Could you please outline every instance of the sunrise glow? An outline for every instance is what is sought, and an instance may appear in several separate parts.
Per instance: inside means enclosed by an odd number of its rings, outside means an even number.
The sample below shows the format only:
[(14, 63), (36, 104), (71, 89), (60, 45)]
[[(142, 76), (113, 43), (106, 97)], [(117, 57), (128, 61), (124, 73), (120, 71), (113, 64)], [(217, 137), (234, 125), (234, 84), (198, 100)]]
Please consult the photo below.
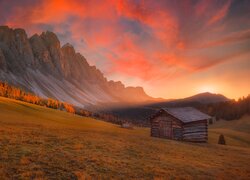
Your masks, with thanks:
[(250, 0), (0, 0), (0, 180), (25, 179), (101, 179), (127, 180), (140, 179), (250, 179)]
[[(250, 75), (250, 38), (249, 5), (249, 1), (222, 0), (218, 2), (214, 0), (208, 1), (182, 1), (177, 3), (173, 1), (142, 1), (120, 0), (88, 1), (44, 0), (28, 1), (0, 1), (0, 9), (1, 15), (0, 24), (5, 24), (11, 27), (20, 27), (26, 29), (29, 35), (49, 30), (55, 32), (63, 43), (69, 42), (86, 57), (89, 63), (98, 67), (108, 79), (121, 81), (128, 86), (142, 86), (148, 94), (155, 97), (171, 98), (185, 97), (197, 92), (209, 91), (227, 95), (231, 98), (237, 98), (250, 93), (249, 79)], [(184, 86), (185, 90), (175, 90), (175, 86)]]
[(210, 85), (207, 85), (200, 87), (198, 91), (198, 93), (208, 92), (212, 93), (216, 93), (217, 92), (215, 87)]

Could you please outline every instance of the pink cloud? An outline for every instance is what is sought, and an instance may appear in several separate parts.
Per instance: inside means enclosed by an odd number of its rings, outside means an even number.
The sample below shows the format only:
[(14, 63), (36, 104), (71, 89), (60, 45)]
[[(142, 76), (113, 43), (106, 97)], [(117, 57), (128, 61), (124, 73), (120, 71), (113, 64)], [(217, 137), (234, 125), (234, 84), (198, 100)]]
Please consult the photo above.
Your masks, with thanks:
[(160, 5), (156, 6), (157, 10), (150, 7), (150, 4), (148, 4), (144, 1), (140, 1), (142, 2), (138, 4), (129, 3), (129, 1), (120, 1), (117, 5), (117, 7), (118, 15), (123, 16), (124, 16), (133, 20), (135, 20), (150, 27), (154, 33), (154, 34), (158, 39), (162, 40), (166, 43), (170, 43), (177, 39), (179, 27), (178, 21), (175, 16), (173, 16), (167, 8), (160, 7)]
[[(227, 52), (226, 46), (242, 41), (249, 37), (249, 32), (232, 34), (225, 32), (225, 37), (220, 34), (230, 27), (220, 23), (222, 19), (226, 18), (232, 1), (223, 1), (219, 6), (217, 1), (199, 1), (194, 5), (187, 1), (183, 1), (177, 4), (169, 0), (168, 5), (164, 5), (164, 2), (144, 1), (135, 2), (126, 0), (81, 1), (79, 0), (72, 1), (62, 0), (43, 0), (34, 5), (25, 7), (18, 6), (13, 8), (6, 22), (9, 25), (13, 27), (25, 27), (30, 33), (41, 32), (40, 24), (43, 24), (52, 26), (56, 33), (63, 34), (66, 30), (71, 33), (70, 38), (73, 42), (78, 42), (83, 38), (87, 46), (84, 50), (93, 53), (100, 53), (104, 59), (98, 60), (111, 65), (103, 71), (110, 73), (114, 72), (126, 76), (139, 78), (145, 81), (151, 80), (155, 78), (167, 77), (174, 72), (178, 72), (178, 74), (193, 73), (197, 71), (205, 70), (230, 59), (232, 54), (228, 53), (219, 58), (211, 57), (210, 53), (218, 46), (224, 45)], [(121, 27), (121, 19), (125, 19), (130, 22), (136, 24), (137, 31), (135, 32), (128, 28)], [(61, 25), (65, 23), (68, 25), (66, 29)], [(207, 50), (204, 52), (200, 52), (202, 48)], [(105, 53), (99, 50), (106, 49)], [(239, 54), (244, 52), (238, 51)]]
[(231, 4), (231, 0), (228, 0), (222, 7), (221, 9), (217, 10), (213, 16), (211, 17), (207, 23), (207, 25), (211, 25), (219, 21), (224, 18), (227, 14), (228, 11)]

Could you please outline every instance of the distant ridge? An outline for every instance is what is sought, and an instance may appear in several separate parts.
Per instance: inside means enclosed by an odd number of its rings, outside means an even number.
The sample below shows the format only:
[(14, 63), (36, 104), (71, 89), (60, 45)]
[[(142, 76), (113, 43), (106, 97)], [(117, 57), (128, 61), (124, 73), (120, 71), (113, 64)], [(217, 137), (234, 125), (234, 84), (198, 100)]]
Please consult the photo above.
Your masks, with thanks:
[(205, 93), (200, 93), (193, 96), (182, 99), (182, 101), (190, 101), (199, 102), (203, 104), (213, 103), (222, 102), (228, 101), (231, 99), (229, 99), (223, 95), (221, 94), (216, 94), (208, 92), (203, 92)]
[(177, 106), (187, 106), (195, 104), (208, 104), (222, 102), (230, 101), (230, 99), (221, 94), (216, 94), (208, 92), (203, 92), (205, 93), (200, 93), (186, 98), (180, 99), (178, 99), (162, 102), (152, 104), (153, 107), (160, 107)]
[(149, 119), (151, 115), (156, 113), (159, 109), (163, 108), (180, 107), (195, 107), (198, 109), (204, 105), (209, 104), (214, 104), (222, 102), (231, 101), (228, 98), (220, 94), (215, 94), (207, 92), (203, 93), (202, 93), (194, 95), (193, 96), (181, 99), (167, 100), (159, 102), (152, 103), (148, 103), (137, 105), (139, 104), (135, 104), (128, 106), (124, 106), (118, 107), (120, 106), (112, 107), (106, 107), (106, 109), (102, 109), (99, 111), (104, 112), (111, 113), (122, 119), (126, 119), (134, 123), (144, 126), (150, 126)]

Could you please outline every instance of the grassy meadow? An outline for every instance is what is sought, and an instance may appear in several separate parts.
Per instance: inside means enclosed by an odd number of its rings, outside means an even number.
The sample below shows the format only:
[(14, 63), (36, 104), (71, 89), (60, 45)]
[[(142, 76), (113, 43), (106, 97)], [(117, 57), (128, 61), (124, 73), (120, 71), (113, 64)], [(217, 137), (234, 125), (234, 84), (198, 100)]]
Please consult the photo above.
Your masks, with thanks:
[[(156, 178), (173, 179), (244, 179), (250, 179), (250, 117), (245, 117), (238, 121), (227, 122), (221, 121), (211, 126), (209, 130), (209, 143), (205, 144), (186, 143), (150, 137), (150, 128), (123, 129), (116, 125), (89, 118), (82, 117), (68, 113), (39, 106), (5, 98), (0, 97), (0, 179), (89, 179), (93, 178), (110, 179), (152, 179)], [(227, 146), (217, 145), (218, 137), (220, 133), (225, 134)]]
[(250, 148), (250, 116), (245, 116), (239, 120), (227, 121), (222, 120), (218, 121), (214, 124), (210, 126), (209, 127), (209, 143), (217, 143), (220, 134), (223, 134), (226, 140), (226, 142), (228, 145), (235, 146), (239, 146), (246, 147)]

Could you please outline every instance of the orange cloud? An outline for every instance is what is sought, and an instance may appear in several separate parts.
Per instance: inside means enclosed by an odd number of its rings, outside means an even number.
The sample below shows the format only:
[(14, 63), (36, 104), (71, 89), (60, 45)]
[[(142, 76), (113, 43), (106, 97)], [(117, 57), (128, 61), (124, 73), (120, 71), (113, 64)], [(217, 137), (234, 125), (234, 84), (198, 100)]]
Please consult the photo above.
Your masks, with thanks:
[(206, 15), (207, 11), (209, 8), (210, 7), (211, 7), (213, 1), (211, 0), (207, 1), (209, 0), (200, 0), (195, 7), (195, 13), (197, 17)]
[(217, 22), (225, 17), (231, 4), (231, 0), (228, 0), (223, 6), (223, 7), (216, 12), (215, 13), (209, 20), (207, 23), (207, 25), (211, 25)]
[(156, 70), (152, 67), (154, 66), (145, 55), (146, 55), (143, 49), (142, 49), (135, 44), (134, 39), (128, 36), (129, 35), (124, 35), (122, 39), (122, 43), (117, 44), (116, 46), (112, 48), (112, 54), (109, 54), (108, 57), (112, 62), (112, 67), (110, 71), (111, 72), (113, 71), (122, 73), (130, 76), (134, 76), (139, 77), (145, 80), (148, 80), (153, 73), (154, 75), (154, 70)]
[[(238, 27), (234, 26), (234, 21), (229, 15), (230, 8), (234, 8), (231, 0), (219, 1), (212, 0), (190, 1), (182, 1), (178, 3), (174, 1), (157, 1), (149, 0), (145, 1), (119, 0), (90, 0), (92, 1), (78, 0), (71, 1), (65, 0), (39, 0), (33, 2), (31, 6), (28, 2), (25, 6), (19, 4), (10, 9), (3, 22), (12, 27), (22, 27), (28, 30), (29, 34), (38, 33), (48, 28), (58, 34), (63, 42), (68, 41), (76, 45), (77, 50), (82, 52), (92, 64), (97, 64), (108, 76), (113, 73), (126, 77), (136, 77), (146, 82), (169, 78), (175, 78), (189, 74), (208, 70), (222, 63), (229, 61), (246, 53), (245, 49), (250, 36), (249, 31), (250, 27), (246, 28)], [(244, 18), (240, 24), (249, 24)], [(0, 2), (0, 16), (3, 11)], [(6, 4), (10, 3), (6, 0), (2, 0)], [(235, 13), (236, 19), (240, 16)]]
[(203, 48), (207, 48), (217, 46), (226, 45), (234, 43), (237, 43), (243, 41), (250, 40), (250, 29), (246, 30), (242, 30), (244, 31), (229, 33), (231, 34), (221, 37), (221, 38), (214, 41), (208, 42), (208, 43), (201, 46)]
[(127, 17), (149, 26), (154, 33), (157, 38), (164, 41), (169, 44), (170, 43), (177, 39), (179, 25), (175, 16), (172, 15), (167, 8), (163, 8), (159, 6), (156, 6), (157, 10), (154, 9), (150, 7), (150, 4), (148, 4), (144, 1), (141, 1), (141, 2), (137, 4), (129, 3), (129, 1), (125, 1), (119, 0), (117, 6), (118, 15)]
[[(9, 23), (16, 25), (21, 25), (27, 23), (33, 24), (46, 23), (61, 23), (66, 20), (71, 16), (80, 18), (80, 19), (84, 18), (88, 18), (109, 19), (115, 18), (114, 13), (110, 7), (114, 6), (112, 1), (105, 0), (101, 1), (83, 1), (77, 0), (72, 1), (62, 0), (42, 0), (44, 1), (39, 1), (36, 5), (32, 6), (25, 7), (25, 11), (24, 12), (23, 7), (19, 6), (18, 7), (14, 7), (9, 19)], [(21, 20), (20, 17), (26, 18)], [(96, 6), (97, 2), (100, 5)]]

